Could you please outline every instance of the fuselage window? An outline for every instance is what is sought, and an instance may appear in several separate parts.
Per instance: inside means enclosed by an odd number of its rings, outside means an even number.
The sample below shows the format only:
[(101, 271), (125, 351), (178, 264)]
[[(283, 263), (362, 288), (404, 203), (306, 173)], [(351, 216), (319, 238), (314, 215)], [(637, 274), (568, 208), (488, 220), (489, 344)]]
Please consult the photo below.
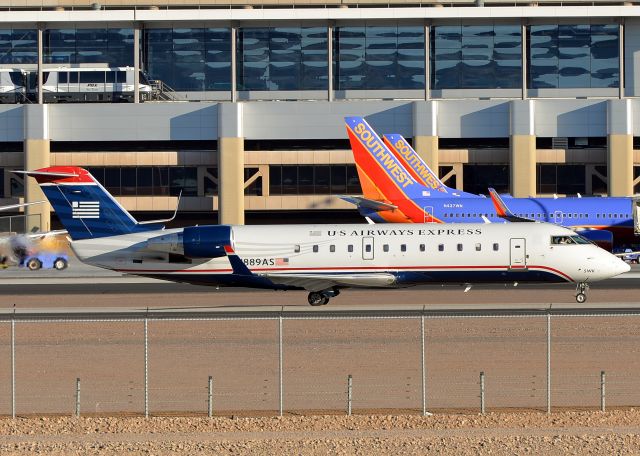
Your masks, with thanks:
[(348, 245), (348, 252), (351, 253), (354, 251), (354, 246), (352, 245)]
[(300, 251), (300, 245), (295, 245), (294, 247), (294, 251), (295, 253), (299, 253)]
[(315, 253), (319, 252), (319, 246), (317, 245), (313, 245), (313, 252)]
[(499, 245), (498, 243), (494, 243), (493, 245), (493, 249), (494, 251), (498, 251), (499, 249)]
[(463, 249), (463, 244), (459, 243), (458, 245), (457, 243), (457, 251), (462, 251)]
[(385, 252), (389, 252), (389, 246), (388, 244), (384, 244), (383, 247), (383, 251)]
[(481, 245), (480, 243), (476, 243), (475, 247), (476, 251), (481, 251)]
[(444, 252), (444, 244), (439, 244), (438, 247), (438, 251), (442, 252), (443, 250)]
[(372, 252), (371, 251), (371, 245), (369, 244), (365, 246), (365, 251), (368, 253)]
[(426, 249), (426, 248), (425, 244), (420, 244), (419, 247), (420, 252), (424, 252)]
[(401, 252), (406, 252), (406, 244), (401, 244), (400, 248)]
[(598, 218), (600, 218), (600, 214), (596, 214), (596, 218), (600, 219)]
[(329, 249), (331, 253), (334, 253), (335, 251), (335, 245), (330, 245), (330, 248)]

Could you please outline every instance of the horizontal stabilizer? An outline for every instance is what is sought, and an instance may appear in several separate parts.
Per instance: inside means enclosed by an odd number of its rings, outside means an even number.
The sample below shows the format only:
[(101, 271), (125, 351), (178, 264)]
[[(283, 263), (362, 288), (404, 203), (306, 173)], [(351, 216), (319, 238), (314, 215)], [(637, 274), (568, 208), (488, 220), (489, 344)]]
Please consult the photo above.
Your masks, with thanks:
[(397, 206), (392, 204), (366, 198), (362, 197), (355, 196), (337, 195), (342, 199), (350, 203), (355, 205), (359, 208), (363, 208), (370, 209), (376, 211), (392, 211), (397, 209)]
[(504, 201), (497, 192), (493, 188), (489, 188), (490, 197), (495, 208), (498, 216), (507, 220), (511, 222), (535, 222), (535, 220), (529, 218), (518, 216), (512, 213)]
[(47, 202), (45, 201), (36, 201), (38, 202), (33, 202), (17, 204), (12, 205), (0, 206), (0, 211), (3, 211), (17, 209), (37, 204), (41, 204)]
[(320, 291), (335, 287), (369, 287), (384, 288), (393, 286), (396, 281), (396, 277), (390, 273), (342, 274), (287, 273), (276, 273), (262, 273), (261, 276), (267, 278), (272, 282), (278, 284), (300, 287), (310, 291)]
[(78, 177), (79, 174), (63, 172), (36, 171), (26, 171), (14, 170), (11, 172), (18, 174), (23, 174), (27, 176), (38, 177), (38, 176), (47, 177), (67, 178), (74, 177)]

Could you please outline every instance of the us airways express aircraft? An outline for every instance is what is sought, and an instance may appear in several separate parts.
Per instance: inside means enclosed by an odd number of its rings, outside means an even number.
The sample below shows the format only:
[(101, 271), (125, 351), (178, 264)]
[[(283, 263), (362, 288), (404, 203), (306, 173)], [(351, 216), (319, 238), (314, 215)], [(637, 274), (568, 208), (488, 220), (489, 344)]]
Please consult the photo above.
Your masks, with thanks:
[(630, 270), (626, 263), (565, 228), (543, 223), (515, 224), (406, 225), (392, 224), (381, 226), (350, 224), (256, 226), (195, 226), (166, 230), (159, 222), (139, 223), (85, 170), (77, 167), (52, 167), (24, 173), (35, 177), (71, 237), (71, 247), (83, 262), (111, 270), (173, 281), (209, 285), (247, 287), (279, 290), (304, 289), (309, 291), (308, 302), (312, 305), (323, 305), (345, 288), (394, 288), (425, 284), (456, 283), (572, 282), (577, 284), (577, 300), (584, 303), (587, 283), (612, 277)]
[(635, 201), (631, 198), (620, 197), (560, 198), (506, 198), (502, 201), (496, 200), (496, 193), (489, 198), (459, 191), (445, 186), (420, 158), (401, 135), (386, 135), (383, 141), (362, 117), (346, 117), (346, 126), (363, 191), (363, 197), (344, 197), (357, 205), (361, 214), (375, 222), (418, 223), (463, 223), (502, 222), (506, 219), (513, 221), (544, 221), (564, 226), (610, 250), (614, 244), (632, 243), (636, 241), (634, 229)]

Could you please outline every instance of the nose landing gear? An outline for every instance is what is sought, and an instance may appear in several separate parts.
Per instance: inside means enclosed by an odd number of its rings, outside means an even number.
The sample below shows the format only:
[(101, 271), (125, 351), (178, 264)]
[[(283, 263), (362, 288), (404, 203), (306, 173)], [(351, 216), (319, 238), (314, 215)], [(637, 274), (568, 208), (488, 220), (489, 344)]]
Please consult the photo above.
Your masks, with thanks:
[(582, 282), (577, 284), (576, 290), (576, 294), (575, 298), (578, 303), (583, 303), (587, 300), (586, 291), (589, 289), (588, 284)]
[(325, 290), (318, 292), (310, 292), (308, 296), (308, 303), (312, 306), (319, 306), (328, 304), (331, 297), (337, 296), (340, 292), (336, 289), (328, 289), (330, 290)]

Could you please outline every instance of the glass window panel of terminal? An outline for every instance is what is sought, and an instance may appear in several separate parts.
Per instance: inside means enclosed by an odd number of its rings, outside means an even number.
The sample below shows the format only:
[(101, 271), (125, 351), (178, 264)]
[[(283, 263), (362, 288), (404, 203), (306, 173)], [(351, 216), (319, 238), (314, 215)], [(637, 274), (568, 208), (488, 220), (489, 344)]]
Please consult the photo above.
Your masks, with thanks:
[(373, 90), (396, 89), (424, 89), (424, 28), (419, 26), (399, 26), (395, 25), (377, 26), (337, 27), (334, 36), (335, 85), (337, 90)]
[(293, 90), (318, 90), (327, 88), (327, 27), (293, 27), (251, 28), (241, 28), (238, 34), (238, 90), (284, 91)]
[(226, 28), (159, 28), (157, 29), (144, 29), (144, 45), (145, 59), (147, 71), (152, 79), (160, 80), (176, 91), (207, 91), (230, 90), (231, 56), (230, 29)]
[(614, 24), (568, 24), (566, 25), (531, 25), (528, 30), (530, 41), (529, 64), (529, 87), (534, 88), (584, 88), (619, 87), (619, 67), (618, 26)]
[(231, 46), (230, 42), (231, 36), (230, 29), (220, 28), (209, 28), (205, 30), (205, 90), (210, 91), (230, 90), (231, 86)]
[(432, 62), (431, 83), (433, 89), (484, 89), (517, 88), (521, 87), (521, 34), (520, 27), (516, 25), (449, 25), (431, 27), (431, 56)]
[(44, 33), (44, 54), (43, 58), (46, 63), (72, 64), (79, 63), (92, 63), (105, 64), (111, 66), (133, 66), (133, 28), (78, 28), (76, 29), (47, 29)]
[(33, 29), (2, 29), (0, 32), (0, 64), (10, 64), (33, 63), (37, 63), (37, 31)]

